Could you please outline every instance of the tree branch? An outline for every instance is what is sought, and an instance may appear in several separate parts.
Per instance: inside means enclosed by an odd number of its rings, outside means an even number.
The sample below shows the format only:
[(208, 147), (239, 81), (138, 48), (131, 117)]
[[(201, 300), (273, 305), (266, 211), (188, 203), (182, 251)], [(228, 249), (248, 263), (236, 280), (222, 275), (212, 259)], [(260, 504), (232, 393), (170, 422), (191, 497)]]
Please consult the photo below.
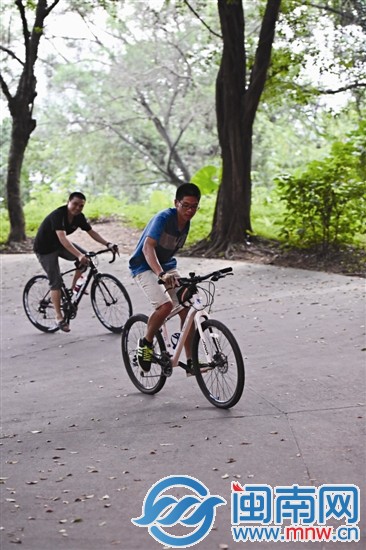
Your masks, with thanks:
[(15, 53), (9, 49), (1, 45), (0, 46), (0, 50), (4, 51), (6, 53), (11, 57), (17, 61), (23, 66), (24, 66), (24, 62), (21, 59), (17, 57)]
[(347, 91), (354, 89), (361, 88), (366, 88), (366, 82), (356, 82), (351, 84), (350, 84), (334, 90), (335, 89), (329, 89), (319, 90), (320, 95), (321, 94), (330, 94), (334, 95), (342, 92)]
[(338, 15), (349, 20), (351, 22), (355, 21), (355, 17), (349, 14), (349, 12), (342, 11), (340, 10), (327, 5), (323, 5), (317, 4), (311, 2), (307, 2), (307, 6), (313, 7), (320, 10), (327, 11), (336, 15)]
[(26, 55), (26, 59), (27, 59), (27, 55), (29, 44), (29, 40), (30, 34), (26, 18), (24, 4), (23, 6), (22, 0), (16, 0), (16, 4), (18, 8), (20, 15), (22, 23), (23, 31), (24, 43)]
[(211, 29), (194, 9), (187, 0), (184, 0), (184, 2), (189, 9), (195, 16), (207, 29), (210, 33), (217, 37), (221, 39), (223, 38), (222, 36)]
[(56, 6), (59, 2), (61, 0), (54, 0), (54, 1), (45, 11), (45, 16), (46, 18), (49, 14)]
[(0, 84), (2, 91), (4, 94), (9, 104), (10, 104), (13, 99), (12, 95), (11, 95), (8, 87), (2, 76), (1, 72), (0, 74)]
[(247, 104), (246, 113), (249, 117), (254, 118), (264, 87), (270, 62), (276, 23), (278, 18), (281, 0), (267, 0), (265, 12), (263, 17), (259, 39), (254, 62), (250, 77), (250, 82), (247, 93)]

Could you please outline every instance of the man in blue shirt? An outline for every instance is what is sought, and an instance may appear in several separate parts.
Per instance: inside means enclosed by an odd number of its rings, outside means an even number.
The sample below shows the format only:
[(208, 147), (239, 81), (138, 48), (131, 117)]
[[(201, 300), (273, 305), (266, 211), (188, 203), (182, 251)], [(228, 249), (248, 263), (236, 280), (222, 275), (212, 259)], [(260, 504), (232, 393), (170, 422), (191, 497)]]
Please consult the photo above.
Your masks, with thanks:
[[(174, 204), (175, 208), (169, 208), (158, 213), (149, 221), (142, 234), (135, 250), (129, 261), (129, 267), (132, 275), (150, 301), (154, 309), (148, 320), (146, 335), (139, 341), (138, 358), (140, 367), (147, 373), (150, 369), (153, 352), (152, 347), (153, 338), (161, 327), (173, 308), (178, 302), (175, 289), (176, 278), (180, 276), (177, 270), (177, 262), (174, 255), (185, 243), (190, 227), (190, 221), (198, 210), (201, 194), (199, 189), (195, 184), (185, 183), (177, 188)], [(191, 338), (188, 337), (185, 348), (188, 364), (191, 358)], [(183, 323), (188, 310), (183, 310), (180, 314)], [(163, 286), (158, 283), (159, 279), (164, 282)]]

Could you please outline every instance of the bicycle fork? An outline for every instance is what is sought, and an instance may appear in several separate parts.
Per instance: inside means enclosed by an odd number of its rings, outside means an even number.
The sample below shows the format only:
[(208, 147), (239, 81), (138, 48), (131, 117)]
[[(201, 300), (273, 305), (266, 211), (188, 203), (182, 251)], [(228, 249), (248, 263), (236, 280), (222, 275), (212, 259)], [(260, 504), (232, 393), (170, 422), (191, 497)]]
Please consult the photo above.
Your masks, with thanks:
[[(211, 355), (210, 349), (203, 330), (202, 327), (203, 322), (209, 318), (207, 312), (200, 312), (198, 311), (195, 315), (194, 319), (196, 327), (199, 333), (203, 349), (206, 359), (208, 365), (212, 365), (215, 359)], [(220, 353), (220, 346), (216, 334), (210, 330), (210, 335), (213, 341), (215, 349), (216, 349), (216, 353)]]
[(109, 289), (104, 282), (100, 280), (100, 277), (97, 277), (98, 285), (106, 306), (108, 307), (112, 305), (115, 305), (117, 301), (112, 295)]

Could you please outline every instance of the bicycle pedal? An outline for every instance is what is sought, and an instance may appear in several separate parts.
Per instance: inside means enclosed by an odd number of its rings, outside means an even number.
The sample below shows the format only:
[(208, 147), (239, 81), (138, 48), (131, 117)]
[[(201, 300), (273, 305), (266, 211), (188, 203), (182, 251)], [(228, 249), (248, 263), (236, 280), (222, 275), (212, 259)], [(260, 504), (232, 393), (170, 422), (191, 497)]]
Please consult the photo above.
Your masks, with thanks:
[(163, 375), (166, 377), (170, 377), (172, 374), (172, 370), (173, 372), (172, 366), (168, 365), (170, 366), (166, 366), (162, 368)]

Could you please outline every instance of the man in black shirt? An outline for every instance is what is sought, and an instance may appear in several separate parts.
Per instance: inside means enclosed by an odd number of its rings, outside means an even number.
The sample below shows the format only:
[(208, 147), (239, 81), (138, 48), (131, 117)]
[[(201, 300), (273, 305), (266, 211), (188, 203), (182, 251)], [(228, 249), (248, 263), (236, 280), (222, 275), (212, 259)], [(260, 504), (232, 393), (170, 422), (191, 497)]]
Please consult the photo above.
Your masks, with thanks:
[[(88, 266), (88, 259), (85, 255), (85, 250), (71, 242), (68, 238), (78, 227), (87, 232), (91, 238), (105, 246), (113, 248), (118, 251), (118, 247), (107, 241), (93, 229), (86, 219), (82, 211), (87, 198), (81, 192), (72, 192), (69, 197), (67, 204), (58, 208), (52, 212), (44, 219), (39, 228), (34, 243), (34, 251), (49, 279), (51, 294), (51, 298), (56, 314), (56, 321), (60, 329), (66, 332), (70, 331), (68, 323), (64, 320), (61, 308), (61, 293), (62, 279), (58, 259), (61, 257), (70, 261), (78, 260), (82, 268)], [(72, 287), (73, 288), (83, 269), (75, 271)]]

